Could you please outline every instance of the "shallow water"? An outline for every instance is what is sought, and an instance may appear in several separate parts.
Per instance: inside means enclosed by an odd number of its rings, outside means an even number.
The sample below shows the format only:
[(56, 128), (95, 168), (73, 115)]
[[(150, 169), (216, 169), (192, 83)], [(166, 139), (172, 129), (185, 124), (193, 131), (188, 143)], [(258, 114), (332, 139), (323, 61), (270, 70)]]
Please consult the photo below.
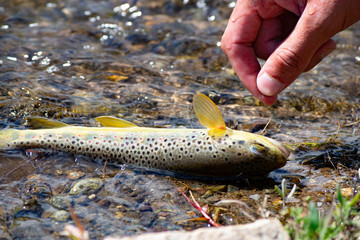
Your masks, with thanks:
[[(54, 204), (54, 200), (71, 204), (92, 239), (110, 235), (130, 235), (145, 232), (195, 228), (209, 226), (206, 222), (188, 220), (200, 215), (179, 193), (178, 188), (184, 191), (191, 189), (201, 205), (208, 204), (211, 216), (218, 217), (218, 223), (226, 225), (253, 221), (243, 215), (236, 206), (215, 207), (214, 203), (222, 199), (237, 199), (243, 201), (256, 211), (266, 195), (269, 195), (268, 210), (274, 216), (279, 209), (275, 202), (279, 197), (272, 188), (285, 176), (301, 187), (295, 196), (300, 200), (309, 195), (321, 206), (331, 202), (336, 183), (355, 184), (354, 176), (359, 164), (360, 64), (360, 29), (358, 24), (335, 36), (339, 48), (313, 70), (304, 74), (287, 90), (281, 95), (277, 104), (271, 107), (263, 106), (246, 91), (233, 72), (219, 46), (220, 39), (233, 5), (232, 1), (185, 1), (169, 0), (149, 1), (97, 0), (37, 1), (14, 0), (0, 3), (0, 128), (26, 128), (24, 116), (42, 116), (57, 119), (72, 124), (98, 126), (92, 118), (102, 115), (118, 116), (142, 126), (183, 127), (201, 127), (191, 107), (192, 95), (200, 91), (210, 96), (219, 107), (229, 127), (255, 132), (261, 130), (271, 118), (266, 135), (293, 146), (294, 151), (288, 164), (283, 169), (273, 172), (268, 179), (231, 182), (184, 180), (137, 170), (121, 169), (108, 165), (104, 174), (104, 165), (79, 156), (39, 151), (13, 151), (0, 153), (0, 238), (60, 238), (65, 225), (74, 222), (67, 217), (62, 221), (53, 215), (63, 209), (67, 212), (67, 204)], [(101, 188), (90, 193), (69, 195), (69, 191), (77, 181), (98, 177), (102, 182)], [(257, 213), (253, 213), (254, 219), (261, 216)]]

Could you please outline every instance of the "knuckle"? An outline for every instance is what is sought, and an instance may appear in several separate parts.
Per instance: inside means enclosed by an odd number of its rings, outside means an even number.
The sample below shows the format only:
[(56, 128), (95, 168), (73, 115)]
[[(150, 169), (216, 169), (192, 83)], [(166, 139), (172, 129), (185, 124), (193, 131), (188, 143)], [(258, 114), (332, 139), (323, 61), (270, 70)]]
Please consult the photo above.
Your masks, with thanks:
[(299, 71), (303, 68), (304, 62), (302, 58), (294, 52), (288, 49), (283, 49), (277, 53), (276, 56), (278, 63), (283, 67), (287, 69), (292, 68), (290, 69), (294, 69), (294, 68)]

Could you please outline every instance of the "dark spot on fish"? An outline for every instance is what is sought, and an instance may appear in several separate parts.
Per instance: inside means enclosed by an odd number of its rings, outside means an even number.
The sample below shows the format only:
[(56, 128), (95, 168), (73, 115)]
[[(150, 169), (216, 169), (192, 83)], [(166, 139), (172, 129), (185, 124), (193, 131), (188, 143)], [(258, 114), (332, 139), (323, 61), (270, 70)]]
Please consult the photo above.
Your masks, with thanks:
[(238, 152), (237, 155), (240, 156), (242, 155), (241, 152)]
[(211, 151), (213, 150), (212, 146), (209, 146), (208, 150), (209, 148), (209, 151)]
[(44, 141), (43, 140), (39, 143), (44, 144)]
[(200, 141), (196, 142), (200, 145), (202, 142), (203, 141)]
[(239, 140), (238, 143), (240, 145), (242, 145), (246, 142), (243, 140)]

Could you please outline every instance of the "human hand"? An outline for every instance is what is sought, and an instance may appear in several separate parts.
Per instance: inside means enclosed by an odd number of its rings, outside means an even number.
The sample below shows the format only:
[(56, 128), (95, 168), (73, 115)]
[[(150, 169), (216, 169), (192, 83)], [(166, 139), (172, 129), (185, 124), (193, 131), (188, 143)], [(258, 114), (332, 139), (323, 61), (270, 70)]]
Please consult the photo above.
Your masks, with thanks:
[[(277, 101), (277, 95), (288, 86), (303, 72), (311, 69), (336, 48), (336, 44), (331, 38), (337, 33), (345, 29), (360, 19), (360, 0), (238, 0), (229, 20), (227, 27), (222, 37), (221, 46), (238, 76), (249, 91), (257, 98), (269, 106)], [(267, 60), (261, 69), (257, 57)]]

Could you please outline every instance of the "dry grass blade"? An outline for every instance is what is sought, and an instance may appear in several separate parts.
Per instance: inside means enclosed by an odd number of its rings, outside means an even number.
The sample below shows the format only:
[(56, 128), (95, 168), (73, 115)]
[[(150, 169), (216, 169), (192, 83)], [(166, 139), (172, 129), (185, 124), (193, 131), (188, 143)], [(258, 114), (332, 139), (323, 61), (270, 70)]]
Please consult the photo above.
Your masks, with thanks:
[(255, 221), (256, 219), (256, 217), (252, 216), (257, 214), (246, 204), (243, 202), (239, 200), (221, 200), (214, 205), (216, 206), (223, 205), (236, 204), (242, 207), (238, 209), (240, 213), (241, 213), (245, 216), (249, 218), (250, 220)]
[(67, 225), (65, 226), (65, 230), (72, 239), (79, 240), (89, 240), (89, 236), (87, 231), (85, 231), (84, 227), (75, 213), (74, 209), (72, 208), (70, 204), (68, 204), (68, 208), (71, 216), (76, 226), (71, 225)]
[(211, 225), (215, 227), (219, 227), (220, 225), (218, 224), (206, 213), (195, 199), (193, 196), (192, 192), (189, 190), (190, 195), (193, 201), (193, 202), (188, 198), (184, 192), (180, 191), (180, 192), (191, 205), (195, 208), (200, 211), (202, 215), (206, 218)]

